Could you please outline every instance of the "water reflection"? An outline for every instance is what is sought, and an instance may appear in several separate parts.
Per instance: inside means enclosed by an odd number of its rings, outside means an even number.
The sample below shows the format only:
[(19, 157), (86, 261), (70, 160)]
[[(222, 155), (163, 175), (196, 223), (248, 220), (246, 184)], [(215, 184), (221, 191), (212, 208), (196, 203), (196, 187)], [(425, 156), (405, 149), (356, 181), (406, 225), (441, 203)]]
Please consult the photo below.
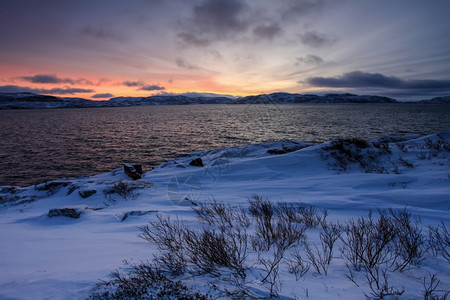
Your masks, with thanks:
[(0, 111), (0, 185), (26, 185), (39, 183), (47, 180), (106, 172), (118, 167), (125, 161), (154, 165), (187, 153), (221, 147), (286, 139), (314, 141), (324, 141), (338, 137), (358, 137), (369, 139), (389, 135), (399, 135), (407, 133), (432, 133), (440, 131), (450, 131), (450, 105), (408, 105), (404, 104), (344, 105), (278, 105), (269, 103), (264, 105), (210, 105), (182, 106), (158, 106), (119, 108), (30, 110), (18, 110)]

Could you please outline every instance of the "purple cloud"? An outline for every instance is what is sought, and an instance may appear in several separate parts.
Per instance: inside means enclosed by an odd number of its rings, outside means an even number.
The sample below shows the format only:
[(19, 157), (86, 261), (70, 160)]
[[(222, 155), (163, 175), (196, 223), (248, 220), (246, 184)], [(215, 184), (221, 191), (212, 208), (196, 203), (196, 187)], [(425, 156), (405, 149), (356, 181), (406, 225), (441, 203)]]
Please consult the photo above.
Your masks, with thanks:
[(55, 75), (51, 74), (36, 74), (38, 75), (31, 76), (27, 76), (19, 77), (22, 79), (26, 81), (34, 83), (49, 84), (54, 84), (63, 83), (74, 84), (74, 81), (68, 78), (63, 79), (59, 78)]
[(261, 25), (254, 28), (253, 32), (255, 36), (262, 39), (273, 40), (276, 36), (280, 35), (283, 31), (279, 24), (277, 23), (271, 23), (273, 24), (265, 25)]
[(81, 78), (77, 79), (65, 78), (60, 78), (56, 76), (58, 75), (52, 74), (36, 74), (38, 75), (30, 76), (26, 76), (18, 77), (21, 79), (32, 83), (45, 84), (61, 84), (61, 83), (73, 85), (74, 84), (93, 85), (93, 82), (89, 80)]
[(24, 92), (40, 94), (56, 94), (63, 95), (67, 94), (84, 93), (90, 93), (95, 92), (95, 91), (91, 89), (75, 88), (71, 88), (67, 87), (63, 88), (56, 88), (48, 89), (36, 88), (24, 87), (13, 85), (8, 85), (4, 86), (0, 86), (0, 92), (5, 93), (19, 93)]
[(164, 87), (157, 85), (147, 85), (142, 87), (138, 90), (150, 91), (165, 90), (165, 87)]
[(90, 97), (93, 97), (91, 98), (101, 99), (106, 98), (110, 98), (114, 97), (114, 95), (110, 93), (98, 93), (100, 94), (96, 94)]
[(437, 89), (441, 90), (444, 89), (450, 89), (450, 80), (431, 80), (427, 79), (419, 80), (405, 80), (392, 76), (388, 76), (378, 73), (368, 73), (360, 71), (353, 71), (337, 77), (311, 77), (306, 80), (306, 82), (313, 86), (322, 87), (330, 87), (339, 88), (343, 87), (354, 88), (368, 87), (373, 88), (409, 89), (432, 89), (430, 90)]
[(299, 57), (295, 60), (297, 60), (296, 65), (304, 64), (309, 65), (320, 65), (324, 63), (324, 60), (320, 57), (316, 55), (313, 55), (309, 54), (305, 57)]
[(192, 16), (184, 24), (183, 31), (177, 35), (182, 41), (189, 45), (198, 46), (206, 46), (214, 41), (221, 40), (232, 37), (246, 30), (250, 24), (249, 19), (244, 17), (248, 7), (243, 1), (235, 0), (229, 0), (225, 1), (217, 0), (207, 0), (193, 7)]
[(336, 40), (327, 36), (326, 34), (317, 32), (315, 31), (309, 31), (302, 34), (300, 35), (300, 39), (302, 43), (308, 46), (318, 48), (333, 45), (336, 41)]
[(145, 82), (141, 81), (123, 81), (122, 84), (129, 87), (144, 86), (145, 86)]
[(175, 62), (178, 67), (188, 69), (198, 69), (198, 67), (188, 62), (184, 59), (180, 57), (178, 57)]

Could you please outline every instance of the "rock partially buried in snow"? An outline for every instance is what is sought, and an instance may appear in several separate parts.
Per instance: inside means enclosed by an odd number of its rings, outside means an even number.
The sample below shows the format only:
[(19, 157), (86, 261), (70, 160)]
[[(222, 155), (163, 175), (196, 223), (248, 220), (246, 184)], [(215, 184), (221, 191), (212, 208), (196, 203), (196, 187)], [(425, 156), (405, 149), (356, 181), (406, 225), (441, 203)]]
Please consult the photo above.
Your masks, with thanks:
[(142, 216), (151, 213), (155, 213), (159, 211), (153, 210), (149, 210), (147, 211), (135, 211), (125, 212), (121, 220), (121, 222), (125, 221), (129, 216)]
[(71, 218), (76, 219), (80, 218), (82, 211), (81, 209), (77, 208), (56, 208), (54, 209), (50, 209), (48, 213), (48, 217), (61, 217), (59, 216), (67, 217)]
[(69, 185), (70, 183), (71, 182), (63, 181), (50, 181), (52, 182), (48, 182), (35, 186), (35, 189), (38, 191), (45, 191), (49, 194), (51, 195), (54, 194), (60, 189)]
[(141, 179), (143, 173), (142, 166), (143, 165), (138, 164), (134, 164), (124, 163), (123, 165), (125, 174), (134, 180)]
[(79, 193), (80, 197), (85, 198), (87, 198), (93, 195), (98, 191), (94, 190), (81, 190), (83, 191), (79, 191)]
[(204, 166), (203, 162), (201, 158), (197, 158), (193, 160), (189, 163), (189, 165), (197, 167), (204, 167)]

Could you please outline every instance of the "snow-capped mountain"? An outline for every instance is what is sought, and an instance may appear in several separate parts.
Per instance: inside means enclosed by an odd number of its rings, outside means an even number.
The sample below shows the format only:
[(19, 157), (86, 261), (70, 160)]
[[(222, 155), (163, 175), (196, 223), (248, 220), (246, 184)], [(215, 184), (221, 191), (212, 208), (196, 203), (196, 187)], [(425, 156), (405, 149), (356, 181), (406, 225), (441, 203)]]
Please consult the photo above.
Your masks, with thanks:
[(447, 97), (435, 97), (429, 100), (422, 100), (417, 103), (434, 104), (450, 104), (450, 96), (445, 96)]
[[(30, 93), (0, 93), (0, 109), (53, 108), (74, 108), (97, 107), (123, 107), (136, 106), (159, 105), (181, 105), (204, 104), (284, 104), (311, 103), (400, 103), (396, 100), (388, 97), (368, 95), (342, 94), (328, 94), (324, 95), (306, 94), (295, 94), (278, 92), (278, 93), (255, 95), (237, 98), (201, 96), (171, 95), (157, 95), (146, 97), (117, 97), (104, 101), (96, 101), (79, 98), (64, 98), (46, 95), (42, 95)], [(423, 100), (415, 103), (450, 103), (450, 96), (448, 97), (437, 97), (430, 100)]]

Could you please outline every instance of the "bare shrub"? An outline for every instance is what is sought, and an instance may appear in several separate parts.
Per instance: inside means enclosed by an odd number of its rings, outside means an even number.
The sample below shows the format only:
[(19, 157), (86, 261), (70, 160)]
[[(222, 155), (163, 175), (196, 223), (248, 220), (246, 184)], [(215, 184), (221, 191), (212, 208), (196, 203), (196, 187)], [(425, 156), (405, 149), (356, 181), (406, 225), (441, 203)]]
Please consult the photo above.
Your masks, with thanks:
[(323, 250), (324, 249), (319, 249), (315, 243), (312, 247), (311, 245), (307, 243), (306, 245), (306, 249), (307, 257), (310, 263), (320, 275), (322, 273), (326, 275), (327, 275), (328, 269), (327, 259), (326, 255)]
[(302, 218), (300, 223), (304, 223), (307, 227), (315, 227), (321, 224), (325, 221), (328, 214), (327, 210), (323, 210), (321, 215), (320, 215), (318, 210), (315, 206), (309, 205), (303, 205), (298, 207), (298, 210)]
[(332, 141), (330, 146), (324, 148), (325, 151), (329, 151), (330, 155), (334, 158), (336, 163), (335, 166), (340, 170), (344, 171), (348, 169), (351, 163), (358, 163), (363, 160), (363, 156), (360, 150), (366, 148), (370, 145), (365, 141), (358, 138), (353, 138), (351, 139), (337, 139)]
[(450, 233), (443, 221), (441, 221), (441, 224), (437, 226), (429, 226), (429, 241), (431, 253), (435, 256), (440, 255), (449, 262), (450, 260)]
[(400, 296), (405, 292), (404, 288), (400, 289), (397, 289), (389, 285), (387, 273), (386, 269), (378, 265), (372, 269), (372, 272), (366, 272), (365, 274), (367, 279), (369, 283), (369, 286), (372, 291), (370, 295), (365, 294), (367, 299), (383, 299), (387, 296)]
[(220, 275), (219, 269), (223, 267), (227, 268), (235, 273), (245, 276), (245, 269), (244, 262), (247, 256), (247, 235), (245, 231), (239, 230), (227, 230), (223, 229), (218, 231), (214, 230), (204, 229), (199, 233), (187, 228), (184, 242), (186, 243), (186, 255), (189, 261), (193, 266), (193, 273), (204, 274), (208, 273), (216, 277)]
[(432, 139), (428, 139), (428, 138), (424, 140), (425, 144), (425, 147), (430, 150), (439, 151), (443, 150), (450, 151), (450, 142), (448, 142), (443, 138), (439, 137), (441, 138), (438, 140), (433, 141)]
[[(249, 200), (249, 210), (213, 202), (193, 208), (198, 218), (204, 223), (202, 228), (189, 227), (179, 219), (158, 215), (157, 220), (141, 227), (139, 236), (145, 240), (155, 244), (159, 251), (154, 257), (152, 264), (144, 263), (129, 266), (127, 272), (113, 271), (112, 280), (101, 282), (90, 298), (97, 299), (141, 298), (188, 299), (210, 297), (190, 290), (175, 278), (184, 279), (200, 276), (217, 297), (240, 299), (259, 298), (250, 288), (256, 284), (264, 286), (271, 298), (280, 298), (281, 281), (280, 274), (287, 269), (298, 281), (312, 269), (326, 276), (335, 255), (336, 241), (342, 241), (342, 254), (348, 269), (348, 278), (358, 286), (358, 279), (367, 280), (367, 299), (382, 299), (390, 296), (394, 298), (403, 294), (405, 290), (389, 284), (389, 275), (420, 264), (425, 254), (426, 246), (419, 219), (411, 216), (405, 209), (396, 211), (390, 209), (383, 211), (379, 210), (376, 218), (370, 213), (366, 216), (349, 220), (344, 226), (327, 221), (328, 212), (312, 206), (283, 203), (275, 204), (255, 194)], [(443, 222), (438, 227), (429, 227), (429, 248), (433, 254), (448, 257), (449, 233)], [(439, 280), (432, 276), (424, 279), (424, 299), (446, 299), (450, 291), (438, 290)], [(308, 226), (318, 226), (319, 243), (307, 243), (305, 233)]]
[(305, 258), (304, 260), (302, 256), (300, 253), (297, 249), (295, 249), (291, 260), (287, 260), (287, 263), (289, 272), (294, 274), (296, 278), (297, 281), (302, 277), (307, 274), (307, 273), (310, 269), (311, 265)]
[(330, 264), (332, 259), (334, 246), (337, 240), (340, 238), (341, 234), (341, 226), (338, 224), (330, 223), (332, 224), (328, 224), (324, 223), (323, 230), (320, 234), (320, 238), (322, 246), (323, 251), (326, 259), (325, 260), (328, 265)]
[[(403, 271), (410, 265), (419, 265), (423, 258), (425, 251), (424, 240), (418, 219), (413, 219), (406, 209), (395, 211), (389, 208), (389, 214), (385, 211), (379, 211), (379, 218), (375, 220), (370, 212), (367, 218), (362, 217), (348, 222), (345, 231), (346, 237), (341, 239), (344, 245), (342, 251), (344, 256), (356, 271), (363, 270), (371, 291), (370, 295), (365, 296), (370, 299), (382, 299), (387, 296), (398, 296), (404, 294), (404, 289), (398, 289), (390, 285), (388, 281), (388, 272)], [(349, 267), (349, 279), (356, 283), (354, 275)]]
[(425, 242), (421, 227), (419, 226), (420, 220), (417, 218), (412, 218), (409, 212), (404, 209), (399, 211), (395, 211), (391, 208), (388, 209), (392, 217), (397, 234), (394, 240), (395, 264), (395, 270), (402, 272), (410, 265), (417, 266), (424, 260), (424, 255), (426, 251)]
[(120, 181), (116, 183), (111, 187), (103, 191), (104, 194), (107, 199), (112, 203), (116, 203), (119, 198), (121, 198), (125, 200), (134, 200), (136, 199), (138, 195), (135, 191), (138, 187), (125, 181)]
[(371, 143), (373, 146), (374, 147), (381, 150), (381, 152), (387, 154), (391, 154), (392, 152), (390, 149), (389, 140), (383, 139), (381, 139), (377, 141)]
[(178, 275), (182, 274), (186, 271), (187, 263), (187, 259), (185, 256), (184, 243), (186, 228), (179, 219), (171, 221), (170, 217), (164, 218), (158, 214), (158, 221), (152, 222), (149, 224), (139, 228), (141, 232), (138, 236), (143, 239), (156, 244), (161, 253), (162, 254), (155, 258), (156, 260), (166, 272), (169, 272), (174, 275)]
[(276, 207), (268, 200), (256, 195), (255, 195), (249, 200), (250, 206), (250, 212), (256, 220), (256, 232), (255, 236), (252, 240), (253, 249), (260, 251), (268, 251), (273, 244), (286, 249), (290, 248), (304, 237), (305, 228), (299, 222), (301, 219), (297, 213), (298, 212), (293, 205), (282, 204)]
[(316, 227), (326, 222), (328, 212), (325, 208), (321, 211), (315, 206), (302, 203), (296, 204), (296, 205), (284, 203), (279, 203), (276, 210), (276, 214), (281, 218), (289, 219), (289, 222), (298, 223), (304, 224), (307, 227)]
[(358, 138), (354, 138), (350, 139), (337, 139), (331, 142), (331, 145), (323, 148), (325, 152), (321, 155), (326, 159), (331, 156), (335, 161), (330, 165), (340, 171), (345, 171), (351, 168), (352, 164), (358, 165), (362, 172), (367, 173), (377, 173), (381, 174), (394, 173), (400, 173), (395, 163), (388, 159), (382, 158), (386, 155), (391, 154), (389, 143), (386, 141), (372, 142), (370, 143)]
[(162, 265), (162, 269), (169, 272), (174, 275), (179, 275), (187, 272), (199, 274), (209, 274), (215, 276), (220, 274), (219, 269), (223, 267), (228, 268), (232, 272), (245, 277), (245, 271), (244, 262), (247, 256), (248, 248), (248, 236), (246, 230), (239, 227), (228, 228), (222, 227), (218, 229), (208, 229), (204, 228), (198, 232), (187, 227), (179, 219), (172, 221), (170, 217), (164, 218), (158, 215), (158, 221), (149, 224), (141, 227), (139, 237), (156, 244), (162, 253), (154, 259)]
[(315, 245), (311, 246), (309, 243), (305, 243), (307, 257), (311, 265), (315, 268), (318, 273), (328, 274), (328, 268), (332, 260), (333, 255), (333, 251), (335, 243), (339, 238), (341, 234), (340, 226), (337, 224), (328, 224), (325, 222), (323, 222), (323, 229), (320, 234), (320, 248)]
[(223, 203), (220, 203), (215, 200), (207, 204), (199, 203), (198, 206), (193, 208), (196, 213), (198, 218), (203, 222), (209, 225), (218, 225), (228, 227), (233, 227), (234, 225), (238, 225), (242, 227), (250, 227), (251, 221), (242, 207), (236, 209), (232, 207)]
[(180, 281), (175, 281), (168, 278), (158, 269), (148, 263), (132, 264), (126, 261), (124, 263), (131, 269), (127, 272), (121, 272), (117, 270), (111, 273), (112, 279), (100, 282), (92, 291), (89, 299), (193, 299), (213, 299), (211, 296), (200, 293), (201, 292), (191, 290)]
[(253, 245), (258, 245), (262, 249), (269, 250), (270, 246), (274, 243), (276, 239), (275, 232), (275, 220), (274, 222), (275, 209), (272, 204), (268, 199), (264, 199), (260, 196), (254, 194), (249, 200), (250, 207), (249, 210), (252, 215), (256, 220), (256, 234), (258, 239), (258, 243)]
[(394, 258), (390, 246), (391, 243), (397, 234), (397, 230), (394, 225), (391, 219), (387, 216), (385, 212), (380, 211), (380, 216), (378, 220), (374, 220), (372, 217), (372, 212), (370, 212), (367, 218), (361, 217), (356, 220), (350, 220), (345, 228), (346, 238), (340, 239), (344, 242), (343, 255), (352, 265), (358, 272), (363, 266), (367, 271), (378, 265), (392, 261)]
[(258, 262), (263, 266), (264, 272), (262, 276), (261, 282), (264, 284), (268, 284), (269, 289), (270, 297), (277, 297), (280, 285), (278, 278), (279, 270), (280, 263), (284, 257), (286, 249), (283, 245), (279, 244), (272, 248), (274, 252), (268, 257), (264, 257), (260, 252), (258, 255)]
[(428, 281), (426, 277), (423, 278), (423, 283), (424, 291), (423, 289), (424, 300), (443, 300), (447, 299), (448, 295), (450, 294), (450, 290), (439, 290), (438, 288), (440, 284), (440, 280), (437, 279), (437, 274), (430, 274), (429, 279)]

